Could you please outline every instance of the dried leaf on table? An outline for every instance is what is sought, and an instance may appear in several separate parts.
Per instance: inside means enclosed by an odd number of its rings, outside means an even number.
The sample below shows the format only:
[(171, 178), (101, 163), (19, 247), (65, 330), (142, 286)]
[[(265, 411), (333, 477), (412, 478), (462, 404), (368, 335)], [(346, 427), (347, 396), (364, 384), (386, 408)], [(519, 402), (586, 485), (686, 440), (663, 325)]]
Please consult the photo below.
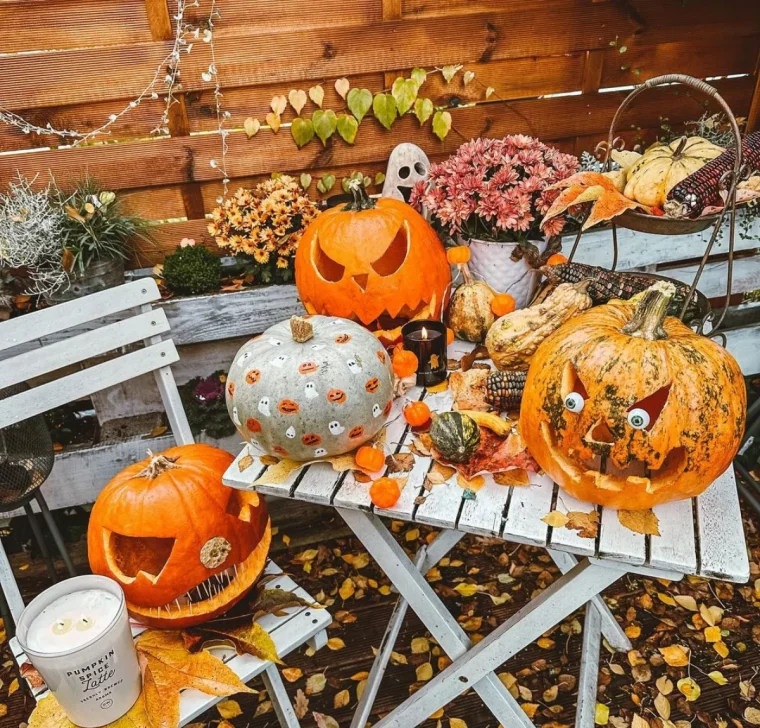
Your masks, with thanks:
[(617, 512), (619, 522), (626, 528), (636, 533), (648, 535), (660, 536), (659, 525), (659, 521), (657, 517), (651, 509), (637, 511), (619, 510)]
[(186, 688), (193, 688), (210, 695), (225, 697), (241, 692), (256, 692), (242, 683), (235, 673), (217, 657), (204, 651), (193, 654), (186, 649), (180, 631), (147, 630), (136, 640), (136, 647), (143, 676), (143, 693), (146, 711), (150, 718), (150, 724), (156, 728), (173, 728), (179, 724), (179, 692)]
[(489, 354), (487, 349), (484, 345), (479, 345), (463, 356), (460, 362), (461, 371), (465, 372), (472, 368), (474, 362), (480, 359), (489, 359)]
[(598, 512), (595, 510), (590, 512), (574, 511), (567, 512), (568, 521), (565, 526), (568, 529), (578, 531), (580, 538), (595, 538), (598, 534), (600, 517)]
[(439, 393), (444, 392), (448, 390), (449, 384), (448, 379), (445, 380), (435, 385), (427, 387), (427, 393)]
[[(38, 702), (28, 721), (28, 728), (78, 728), (68, 718), (65, 712), (52, 694), (48, 692), (48, 695)], [(118, 720), (109, 724), (108, 728), (147, 728), (150, 724), (146, 713), (144, 700), (141, 696), (130, 710)]]
[(409, 448), (409, 450), (414, 454), (423, 457), (431, 457), (432, 441), (429, 433), (420, 433), (413, 441)]
[(542, 225), (566, 211), (569, 207), (587, 202), (594, 202), (591, 211), (583, 225), (583, 231), (601, 222), (610, 220), (628, 210), (644, 206), (624, 196), (618, 189), (614, 181), (600, 173), (591, 171), (577, 173), (550, 186), (548, 190), (562, 190), (544, 216)]
[(250, 654), (262, 660), (268, 660), (280, 664), (281, 663), (271, 636), (247, 614), (245, 617), (210, 622), (188, 630), (189, 635), (200, 635), (203, 639), (203, 647), (212, 644), (227, 644), (234, 648), (239, 654)]
[(241, 457), (238, 462), (238, 466), (239, 472), (242, 472), (249, 468), (254, 462), (254, 458), (249, 452), (245, 456)]
[(494, 474), (493, 477), (494, 481), (499, 485), (508, 486), (523, 486), (530, 485), (530, 477), (528, 471), (518, 468), (514, 468), (510, 470)]
[[(538, 471), (538, 466), (532, 458), (519, 434), (511, 434), (505, 438), (500, 437), (488, 428), (480, 427), (480, 441), (477, 449), (466, 463), (456, 464), (456, 468), (465, 478), (470, 479), (479, 474), (501, 472), (514, 468)], [(450, 464), (434, 450), (432, 455), (437, 459), (442, 460), (446, 464)]]
[(555, 510), (540, 519), (545, 523), (553, 528), (560, 528), (565, 526), (569, 520), (568, 516), (560, 511)]
[(409, 472), (413, 469), (415, 462), (415, 456), (411, 453), (398, 453), (386, 456), (386, 463), (388, 470), (388, 474), (403, 473)]
[(45, 684), (41, 675), (38, 671), (31, 663), (27, 661), (20, 666), (20, 676), (27, 681), (31, 688), (35, 688), (40, 687)]
[(471, 478), (467, 478), (459, 472), (457, 475), (457, 484), (462, 488), (466, 490), (470, 490), (475, 492), (481, 488), (482, 488), (485, 483), (485, 479), (481, 476), (477, 475)]
[[(321, 608), (318, 604), (312, 603), (293, 593), (284, 589), (276, 589), (259, 588), (251, 605), (254, 621), (265, 615), (270, 614), (277, 616), (284, 616), (286, 608), (302, 607)], [(215, 621), (208, 624), (215, 624)]]
[(430, 490), (431, 487), (435, 485), (439, 485), (447, 481), (457, 472), (455, 468), (435, 461), (432, 466), (426, 477), (424, 486), (426, 490)]
[(487, 412), (493, 408), (486, 400), (486, 389), (489, 372), (479, 369), (471, 369), (465, 372), (451, 372), (449, 379), (449, 386), (453, 399), (454, 409), (461, 410), (474, 410)]
[(253, 483), (253, 485), (274, 484), (281, 484), (287, 481), (291, 474), (303, 467), (306, 463), (298, 462), (288, 459), (283, 459), (274, 464), (269, 466), (265, 472)]

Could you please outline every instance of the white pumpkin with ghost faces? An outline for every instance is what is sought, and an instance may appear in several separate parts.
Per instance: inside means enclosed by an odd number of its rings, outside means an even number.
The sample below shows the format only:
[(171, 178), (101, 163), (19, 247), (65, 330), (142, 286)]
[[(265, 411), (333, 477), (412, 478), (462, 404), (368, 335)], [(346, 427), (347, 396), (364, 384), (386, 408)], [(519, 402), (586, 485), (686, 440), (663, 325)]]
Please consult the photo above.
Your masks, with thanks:
[(375, 336), (360, 325), (346, 319), (322, 316), (298, 317), (277, 324), (242, 346), (236, 355), (229, 372), (226, 391), (228, 412), (240, 434), (249, 442), (267, 454), (299, 461), (306, 461), (350, 452), (375, 436), (383, 427), (392, 406), (392, 372), (390, 358)]

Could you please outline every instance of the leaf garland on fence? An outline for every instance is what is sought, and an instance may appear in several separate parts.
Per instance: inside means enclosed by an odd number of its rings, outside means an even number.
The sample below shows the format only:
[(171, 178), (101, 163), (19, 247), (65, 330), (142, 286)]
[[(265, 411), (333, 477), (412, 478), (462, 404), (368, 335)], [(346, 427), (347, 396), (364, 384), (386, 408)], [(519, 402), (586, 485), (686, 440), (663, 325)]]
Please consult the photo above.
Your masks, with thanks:
[[(282, 117), (289, 104), (297, 115), (290, 124), (291, 136), (299, 149), (310, 143), (316, 136), (324, 146), (337, 133), (346, 144), (354, 145), (363, 119), (372, 110), (374, 117), (388, 131), (400, 117), (413, 113), (422, 127), (432, 118), (431, 130), (442, 142), (452, 130), (452, 116), (445, 106), (436, 107), (431, 98), (419, 96), (421, 86), (426, 82), (429, 74), (425, 69), (417, 67), (412, 70), (408, 78), (400, 76), (395, 79), (390, 89), (376, 93), (366, 88), (351, 88), (348, 78), (339, 78), (334, 83), (335, 92), (346, 102), (345, 110), (322, 109), (325, 93), (321, 84), (307, 89), (290, 89), (287, 94), (274, 95), (270, 103), (271, 111), (266, 114), (266, 124), (276, 134), (282, 125)], [(448, 85), (463, 68), (462, 64), (444, 66), (435, 70)], [(262, 125), (258, 118), (247, 117), (242, 125), (249, 140), (257, 135)], [(326, 176), (317, 187), (323, 194), (331, 189), (336, 181)], [(462, 84), (466, 87), (475, 80), (475, 72), (467, 70), (462, 76)], [(310, 116), (302, 115), (309, 100), (317, 107)], [(495, 89), (487, 87), (484, 98), (488, 99)]]

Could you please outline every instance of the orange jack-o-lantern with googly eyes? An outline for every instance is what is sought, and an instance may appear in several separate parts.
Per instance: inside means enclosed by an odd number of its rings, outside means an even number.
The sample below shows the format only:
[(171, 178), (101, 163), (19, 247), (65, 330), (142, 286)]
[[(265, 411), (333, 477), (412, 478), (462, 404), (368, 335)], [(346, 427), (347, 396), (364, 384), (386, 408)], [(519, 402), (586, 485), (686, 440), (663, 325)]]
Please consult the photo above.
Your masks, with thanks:
[(328, 210), (313, 221), (303, 234), (296, 256), (296, 284), (304, 305), (309, 312), (348, 318), (371, 328), (389, 329), (414, 318), (438, 318), (450, 283), (450, 270), (442, 244), (432, 227), (408, 204), (392, 198), (369, 199), (362, 189), (356, 189), (354, 202)]
[(557, 483), (575, 497), (606, 506), (631, 510), (646, 509), (663, 502), (696, 496), (707, 488), (730, 464), (740, 445), (746, 417), (746, 392), (741, 370), (731, 354), (712, 340), (697, 334), (677, 319), (664, 316), (674, 287), (668, 283), (659, 283), (646, 291), (637, 305), (623, 302), (596, 307), (570, 320), (540, 345), (531, 361), (521, 407), (520, 430), (534, 459)]
[(234, 459), (229, 453), (207, 445), (187, 445), (173, 448), (128, 467), (115, 476), (99, 495), (90, 516), (87, 539), (89, 562), (93, 573), (107, 576), (117, 581), (124, 591), (129, 612), (135, 619), (150, 626), (177, 629), (207, 621), (225, 612), (244, 596), (257, 580), (265, 565), (271, 539), (271, 529), (265, 502), (254, 492), (234, 490), (222, 485), (222, 475)]

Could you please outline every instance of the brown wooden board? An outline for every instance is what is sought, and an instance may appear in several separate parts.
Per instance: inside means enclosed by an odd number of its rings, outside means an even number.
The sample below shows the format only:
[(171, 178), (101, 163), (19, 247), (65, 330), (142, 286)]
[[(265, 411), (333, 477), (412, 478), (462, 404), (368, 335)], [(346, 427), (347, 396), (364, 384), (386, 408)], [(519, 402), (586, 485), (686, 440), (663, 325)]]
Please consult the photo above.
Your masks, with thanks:
[[(546, 2), (546, 11), (537, 16), (533, 3), (501, 4), (493, 12), (447, 17), (406, 18), (395, 21), (376, 21), (354, 26), (308, 27), (319, 6), (304, 6), (304, 30), (274, 30), (265, 34), (218, 37), (216, 44), (217, 64), (225, 87), (308, 81), (421, 66), (428, 68), (446, 63), (479, 62), (536, 56), (552, 56), (592, 49), (607, 49), (612, 42), (633, 47), (634, 42), (642, 46), (714, 38), (718, 27), (723, 38), (741, 38), (760, 33), (760, 14), (753, 12), (753, 0), (714, 3), (710, 0), (695, 0), (686, 10), (679, 3), (656, 0), (636, 0), (631, 3), (574, 1)], [(37, 55), (13, 55), (0, 58), (0, 73), (4, 79), (4, 105), (14, 109), (133, 97), (142, 89), (170, 50), (169, 42), (147, 42), (123, 46), (70, 50)], [(211, 88), (200, 77), (210, 61), (201, 45), (184, 60), (182, 81), (185, 92)], [(93, 78), (107, 78), (107, 83), (93, 83)]]
[[(299, 151), (285, 126), (276, 135), (264, 129), (250, 141), (241, 130), (230, 134), (226, 173), (232, 178), (268, 174), (273, 170), (304, 170), (353, 165), (360, 166), (386, 159), (392, 148), (400, 142), (413, 139), (430, 154), (450, 153), (463, 141), (480, 135), (501, 136), (511, 133), (526, 133), (547, 140), (606, 133), (613, 115), (626, 93), (609, 93), (484, 104), (452, 110), (453, 129), (444, 142), (439, 142), (427, 126), (421, 133), (417, 120), (407, 116), (398, 121), (391, 131), (384, 130), (372, 118), (363, 121), (355, 146), (349, 146), (338, 138), (331, 139), (325, 147), (316, 139)], [(0, 158), (0, 184), (4, 184), (19, 171), (30, 177), (49, 169), (57, 177), (64, 178), (87, 171), (116, 189), (167, 185), (182, 182), (219, 180), (219, 170), (210, 165), (211, 160), (222, 160), (218, 134), (195, 136), (21, 154)], [(620, 128), (657, 127), (665, 116), (673, 123), (699, 117), (708, 106), (678, 86), (654, 90), (637, 100), (631, 111), (630, 123)], [(736, 114), (746, 115), (754, 83), (753, 77), (715, 82)]]

